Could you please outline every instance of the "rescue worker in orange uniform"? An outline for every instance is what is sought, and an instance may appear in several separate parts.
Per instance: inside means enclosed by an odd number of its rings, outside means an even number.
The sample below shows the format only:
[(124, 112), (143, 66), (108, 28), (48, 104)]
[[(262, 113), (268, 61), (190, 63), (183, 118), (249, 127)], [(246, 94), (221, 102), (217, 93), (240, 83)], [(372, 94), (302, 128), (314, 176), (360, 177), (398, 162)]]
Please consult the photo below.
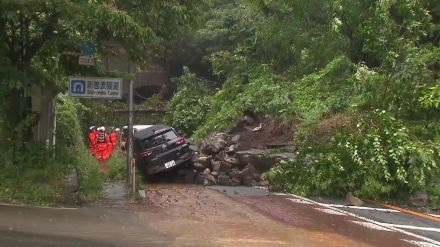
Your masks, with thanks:
[(107, 173), (108, 169), (107, 162), (110, 156), (111, 149), (112, 145), (109, 136), (105, 131), (105, 127), (98, 128), (96, 151), (96, 157), (98, 161), (100, 167), (100, 171), (103, 173)]
[(97, 133), (96, 128), (95, 126), (91, 126), (89, 130), (88, 136), (89, 146), (89, 150), (92, 156), (95, 156), (96, 154), (96, 142), (97, 140), (96, 135)]
[(114, 129), (110, 135), (111, 145), (112, 143), (112, 148), (111, 150), (113, 151), (117, 144), (118, 134), (118, 133), (120, 130), (121, 129), (117, 128), (115, 129)]

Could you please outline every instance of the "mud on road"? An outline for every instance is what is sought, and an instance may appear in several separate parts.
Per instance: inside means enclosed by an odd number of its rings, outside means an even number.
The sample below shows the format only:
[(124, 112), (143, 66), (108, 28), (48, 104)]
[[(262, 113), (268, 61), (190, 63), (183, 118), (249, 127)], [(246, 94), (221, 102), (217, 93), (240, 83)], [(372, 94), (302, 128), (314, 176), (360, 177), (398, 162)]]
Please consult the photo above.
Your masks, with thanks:
[(252, 189), (241, 187), (206, 187), (191, 185), (163, 184), (146, 185), (148, 211), (162, 216), (162, 221), (152, 222), (153, 228), (164, 233), (176, 236), (176, 242), (180, 246), (415, 246), (401, 240), (406, 238), (397, 233), (374, 231), (350, 222), (350, 217), (320, 213), (308, 205), (297, 205), (283, 197), (260, 193), (252, 193)]
[[(205, 187), (193, 185), (165, 184), (150, 184), (146, 186), (148, 198), (146, 203), (136, 204), (124, 195), (121, 184), (107, 184), (104, 196), (108, 198), (99, 203), (78, 208), (42, 208), (23, 206), (0, 205), (0, 246), (21, 246), (25, 247), (42, 246), (158, 246), (215, 246), (263, 247), (282, 246), (307, 246), (311, 247), (324, 246), (328, 247), (341, 246), (413, 246), (418, 240), (394, 231), (387, 231), (365, 228), (358, 219), (345, 215), (338, 214), (320, 206), (296, 201), (286, 196), (276, 195), (250, 187)], [(421, 246), (437, 246), (435, 245), (417, 245)]]

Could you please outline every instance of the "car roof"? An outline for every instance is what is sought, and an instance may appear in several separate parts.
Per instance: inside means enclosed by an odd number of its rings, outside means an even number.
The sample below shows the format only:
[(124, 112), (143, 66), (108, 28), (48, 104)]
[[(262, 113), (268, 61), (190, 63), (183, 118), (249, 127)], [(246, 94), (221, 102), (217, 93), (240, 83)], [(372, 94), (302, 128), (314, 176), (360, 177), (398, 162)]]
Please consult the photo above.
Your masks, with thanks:
[[(148, 128), (153, 126), (155, 125), (133, 125), (133, 129), (138, 130), (140, 130)], [(128, 129), (128, 126), (124, 126), (123, 129)]]
[(141, 130), (135, 132), (133, 136), (135, 139), (142, 140), (150, 137), (159, 132), (164, 132), (173, 128), (169, 126), (164, 124), (157, 124)]

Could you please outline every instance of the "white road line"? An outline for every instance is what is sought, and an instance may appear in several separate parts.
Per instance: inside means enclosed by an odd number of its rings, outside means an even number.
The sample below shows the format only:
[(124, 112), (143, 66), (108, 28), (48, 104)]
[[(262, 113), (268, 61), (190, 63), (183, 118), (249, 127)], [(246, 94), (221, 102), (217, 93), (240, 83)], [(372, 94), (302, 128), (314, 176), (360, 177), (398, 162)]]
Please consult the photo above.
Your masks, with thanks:
[(289, 200), (296, 203), (305, 204), (311, 205), (314, 203), (311, 203), (311, 202), (300, 199), (292, 198), (288, 198), (288, 200)]
[(362, 210), (366, 210), (377, 211), (389, 213), (391, 212), (395, 213), (394, 212), (400, 213), (400, 211), (392, 209), (380, 208), (367, 207), (355, 206), (351, 206), (335, 204), (323, 204), (321, 205), (326, 205), (331, 207), (342, 208), (358, 209)]
[(420, 239), (434, 245), (435, 246), (440, 247), (440, 242), (420, 235), (416, 234), (397, 228), (391, 226), (387, 226), (383, 225), (383, 223), (372, 220), (352, 213), (333, 207), (311, 200), (310, 199), (299, 196), (293, 194), (289, 194), (277, 193), (277, 195), (291, 196), (292, 197), (299, 199), (305, 200), (317, 205), (338, 211), (345, 214), (346, 215), (369, 222), (373, 224), (374, 224), (385, 227), (400, 233)]
[(349, 221), (356, 224), (361, 225), (367, 228), (375, 230), (386, 231), (394, 232), (394, 231), (388, 228), (380, 226), (381, 225), (374, 224), (370, 222), (358, 221)]
[(419, 247), (436, 247), (438, 246), (427, 242), (421, 241), (410, 240), (404, 239), (400, 239), (403, 241), (410, 243)]
[(324, 208), (314, 208), (314, 209), (328, 214), (339, 215), (345, 216), (346, 215), (342, 213), (332, 209)]
[(392, 224), (388, 223), (383, 223), (383, 225), (388, 226), (399, 228), (406, 229), (417, 230), (426, 231), (435, 232), (439, 232), (440, 234), (440, 228), (423, 227), (407, 225)]
[(427, 214), (434, 217), (440, 218), (440, 215), (434, 214)]

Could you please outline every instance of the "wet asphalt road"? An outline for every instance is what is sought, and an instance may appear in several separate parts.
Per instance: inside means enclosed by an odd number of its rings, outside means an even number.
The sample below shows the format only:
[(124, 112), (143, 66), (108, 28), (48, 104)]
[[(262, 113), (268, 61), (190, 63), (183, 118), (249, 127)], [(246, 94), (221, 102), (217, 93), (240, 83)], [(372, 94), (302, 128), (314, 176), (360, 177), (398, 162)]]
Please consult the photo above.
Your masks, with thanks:
[(124, 195), (116, 196), (121, 190), (121, 185), (111, 185), (107, 191), (109, 199), (98, 204), (76, 209), (55, 209), (0, 205), (0, 246), (154, 246), (312, 246), (426, 246), (430, 247), (436, 245), (419, 238), (373, 224), (358, 218), (335, 211), (323, 206), (287, 196), (270, 194), (266, 191), (253, 188), (215, 187), (207, 188), (190, 185), (164, 184), (147, 185), (148, 202), (140, 205), (131, 203)]

